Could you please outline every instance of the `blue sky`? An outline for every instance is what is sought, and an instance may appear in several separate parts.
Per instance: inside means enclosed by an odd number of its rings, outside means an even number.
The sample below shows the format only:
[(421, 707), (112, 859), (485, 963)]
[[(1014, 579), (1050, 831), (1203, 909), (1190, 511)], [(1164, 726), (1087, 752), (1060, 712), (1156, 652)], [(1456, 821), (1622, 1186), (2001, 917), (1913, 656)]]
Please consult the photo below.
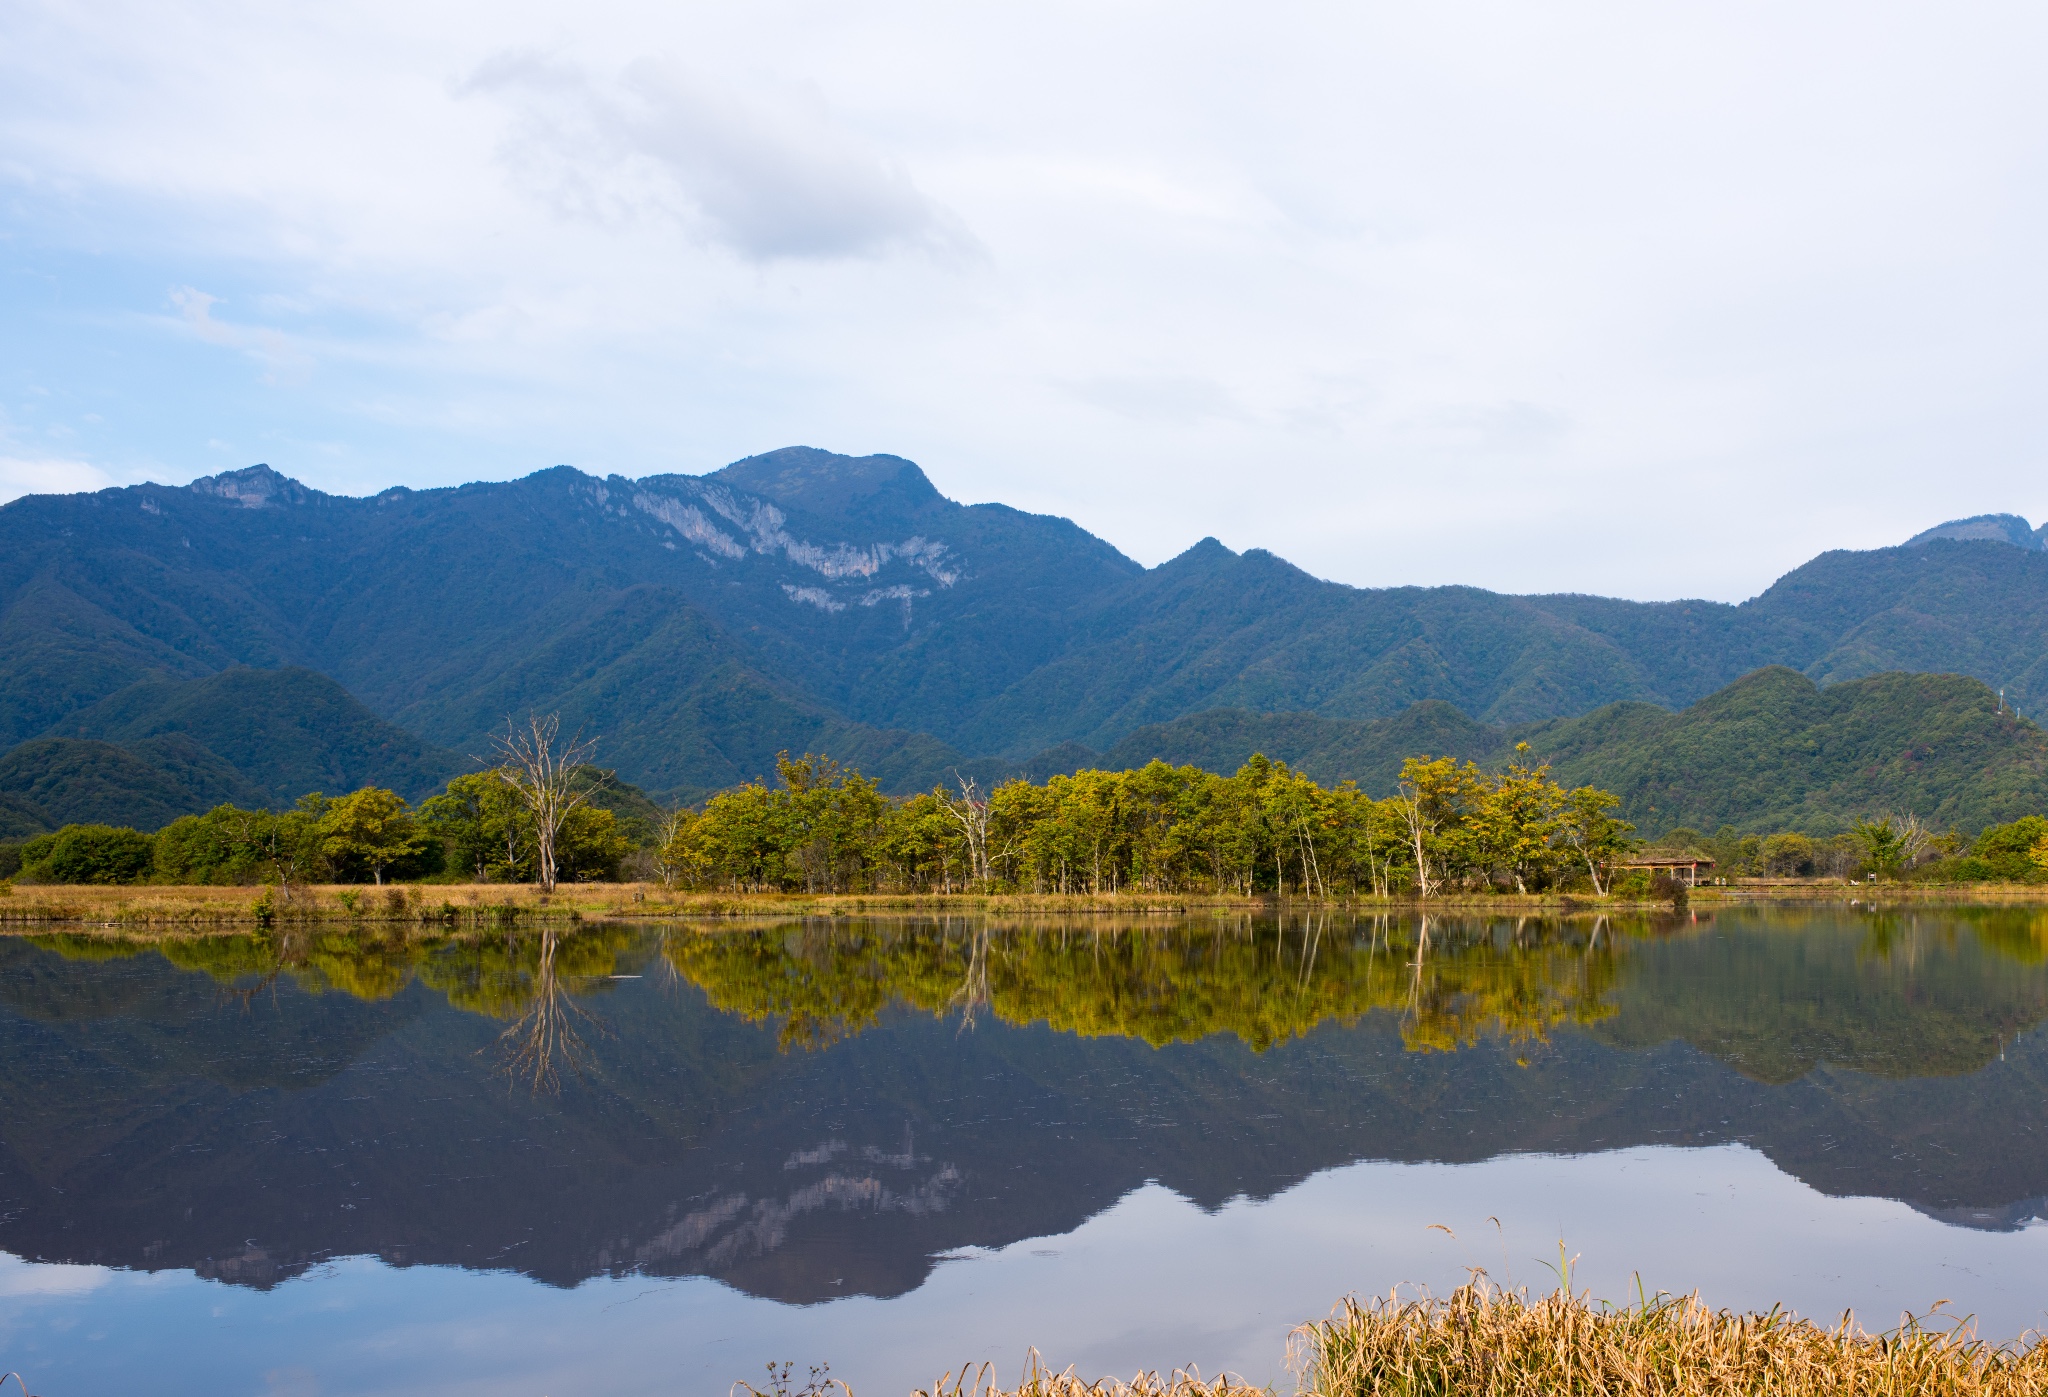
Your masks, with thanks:
[(11, 0), (0, 29), (0, 495), (192, 477), (261, 460), (324, 489), (353, 493), (515, 476), (563, 461), (596, 472), (700, 471), (787, 443), (912, 456), (947, 494), (1068, 515), (1149, 564), (1209, 533), (1345, 581), (1742, 598), (1822, 548), (1887, 544), (1939, 519), (1996, 510), (2048, 515), (2038, 383), (2048, 368), (2042, 11), (2017, 5), (1278, 4), (748, 5), (49, 4)]

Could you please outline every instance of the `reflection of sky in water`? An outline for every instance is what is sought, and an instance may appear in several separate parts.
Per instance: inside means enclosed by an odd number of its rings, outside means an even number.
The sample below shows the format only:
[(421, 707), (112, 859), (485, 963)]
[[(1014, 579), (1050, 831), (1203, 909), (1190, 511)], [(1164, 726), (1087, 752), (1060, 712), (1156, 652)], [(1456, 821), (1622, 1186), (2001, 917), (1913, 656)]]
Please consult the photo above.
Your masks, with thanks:
[[(1879, 1328), (1941, 1299), (1999, 1339), (2048, 1322), (2047, 1161), (2034, 1143), (2048, 1084), (2046, 920), (2029, 912), (1991, 922), (1749, 917), (1607, 939), (1503, 923), (1441, 938), (1420, 988), (1382, 932), (1180, 928), (1143, 946), (1059, 933), (935, 952), (893, 930), (867, 942), (814, 928), (690, 945), (669, 970), (658, 935), (620, 931), (571, 947), (587, 1061), (540, 1094), (507, 1082), (498, 1033), (535, 1020), (513, 946), (416, 970), (338, 951), (249, 998), (206, 977), (203, 950), (93, 962), (0, 942), (0, 1248), (66, 1265), (0, 1260), (0, 1357), (41, 1393), (723, 1392), (771, 1358), (829, 1363), (865, 1397), (905, 1392), (962, 1363), (990, 1359), (1011, 1375), (1031, 1345), (1092, 1375), (1187, 1363), (1280, 1380), (1288, 1330), (1350, 1292), (1458, 1284), (1475, 1265), (1508, 1282), (1548, 1288), (1561, 1236), (1596, 1296), (1697, 1288), (1713, 1304), (1858, 1315)], [(941, 1014), (970, 963), (985, 996), (974, 1028)], [(734, 1010), (831, 998), (857, 1007), (845, 1021)], [(1103, 1025), (1176, 1025), (1157, 1049)]]
[(2001, 1233), (1950, 1227), (1889, 1200), (1824, 1198), (1739, 1145), (1702, 1149), (1639, 1148), (1592, 1157), (1512, 1156), (1472, 1165), (1357, 1164), (1327, 1171), (1264, 1203), (1235, 1202), (1210, 1215), (1156, 1185), (1140, 1189), (1069, 1233), (947, 1259), (916, 1292), (888, 1300), (860, 1297), (797, 1308), (748, 1297), (707, 1279), (604, 1278), (561, 1291), (509, 1274), (340, 1260), (265, 1293), (193, 1278), (0, 1261), (0, 1345), (46, 1397), (112, 1391), (442, 1394), (524, 1392), (721, 1394), (771, 1356), (830, 1363), (864, 1396), (904, 1394), (958, 1361), (994, 1359), (1008, 1372), (1034, 1343), (1051, 1359), (1098, 1374), (1193, 1361), (1261, 1381), (1281, 1380), (1287, 1330), (1346, 1292), (1381, 1289), (1399, 1278), (1447, 1290), (1475, 1266), (1547, 1289), (1560, 1234), (1578, 1257), (1575, 1280), (1603, 1298), (1632, 1295), (1636, 1271), (1652, 1289), (1698, 1286), (1711, 1303), (1760, 1308), (1780, 1300), (1815, 1316), (1852, 1306), (1875, 1323), (1946, 1297), (1997, 1336), (2048, 1323), (2048, 1227)]

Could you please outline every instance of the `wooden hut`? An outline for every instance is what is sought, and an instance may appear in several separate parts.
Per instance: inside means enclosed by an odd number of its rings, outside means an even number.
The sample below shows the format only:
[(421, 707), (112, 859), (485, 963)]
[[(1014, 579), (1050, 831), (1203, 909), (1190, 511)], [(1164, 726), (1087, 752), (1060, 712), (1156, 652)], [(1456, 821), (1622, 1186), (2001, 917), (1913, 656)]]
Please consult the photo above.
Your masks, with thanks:
[(1683, 871), (1688, 886), (1697, 886), (1702, 870), (1711, 870), (1715, 865), (1715, 860), (1706, 854), (1693, 850), (1673, 851), (1653, 851), (1644, 852), (1618, 861), (1617, 866), (1624, 869), (1646, 869), (1654, 875), (1660, 871), (1675, 879)]

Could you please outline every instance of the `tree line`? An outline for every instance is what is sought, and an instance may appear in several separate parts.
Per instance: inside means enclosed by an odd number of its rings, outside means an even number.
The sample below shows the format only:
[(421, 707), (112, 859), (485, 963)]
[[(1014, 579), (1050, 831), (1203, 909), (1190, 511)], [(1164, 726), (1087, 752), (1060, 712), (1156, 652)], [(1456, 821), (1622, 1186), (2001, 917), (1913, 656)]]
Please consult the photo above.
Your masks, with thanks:
[(497, 736), (498, 766), (452, 779), (443, 791), (414, 807), (392, 790), (369, 786), (339, 798), (311, 792), (287, 810), (243, 809), (229, 804), (176, 820), (154, 834), (102, 824), (76, 824), (28, 840), (14, 851), (15, 868), (0, 871), (30, 882), (74, 884), (274, 884), (289, 898), (293, 887), (313, 882), (385, 882), (389, 879), (534, 883), (549, 891), (560, 881), (609, 881), (620, 877), (622, 863), (652, 831), (596, 803), (614, 782), (613, 774), (591, 763), (595, 745), (578, 735), (563, 741), (557, 718), (535, 716)]
[(1973, 838), (1929, 827), (1911, 814), (1889, 814), (1857, 821), (1849, 831), (1828, 837), (1814, 837), (1803, 832), (1745, 833), (1726, 825), (1710, 836), (1683, 826), (1669, 831), (1655, 843), (1659, 851), (1696, 850), (1715, 859), (1717, 876), (1794, 878), (1823, 877), (1854, 879), (1873, 875), (1889, 879), (1949, 883), (2048, 881), (2048, 818), (2036, 815), (1986, 827)]
[(1086, 770), (1036, 783), (1019, 778), (982, 792), (972, 780), (896, 801), (882, 795), (873, 781), (824, 757), (783, 755), (776, 785), (752, 782), (668, 817), (654, 851), (655, 869), (669, 886), (734, 891), (995, 891), (1096, 895), (1123, 892), (1276, 893), (1326, 897), (1501, 887), (1528, 893), (1581, 887), (1604, 894), (1613, 864), (1636, 847), (1633, 826), (1615, 817), (1618, 798), (1593, 788), (1564, 789), (1541, 767), (1512, 762), (1498, 774), (1447, 758), (1413, 758), (1404, 765), (1397, 794), (1376, 800), (1349, 781), (1324, 787), (1283, 763), (1255, 755), (1232, 775), (1156, 761), (1135, 771)]
[[(555, 719), (534, 717), (497, 737), (498, 766), (457, 778), (414, 808), (392, 791), (372, 787), (334, 798), (315, 792), (282, 812), (221, 806), (148, 833), (102, 825), (74, 825), (18, 846), (19, 877), (48, 883), (274, 883), (286, 892), (302, 883), (414, 881), (521, 883), (657, 878), (670, 888), (737, 892), (1114, 894), (1119, 892), (1378, 897), (1484, 891), (1613, 893), (1648, 894), (1648, 874), (1626, 866), (1641, 844), (1610, 791), (1563, 787), (1521, 745), (1502, 771), (1425, 755), (1404, 762), (1395, 794), (1375, 799), (1349, 781), (1327, 786), (1257, 754), (1231, 775), (1155, 761), (1142, 768), (1004, 781), (985, 791), (969, 779), (907, 798), (886, 797), (874, 781), (824, 755), (779, 756), (775, 784), (759, 779), (713, 796), (700, 807), (662, 812), (593, 763), (593, 743), (562, 738)], [(1905, 817), (1883, 816), (1825, 842), (1801, 834), (1671, 831), (1658, 844), (1708, 853), (1721, 876), (1915, 876), (1971, 881), (2048, 879), (2048, 819), (2032, 817), (1986, 830), (1970, 845)], [(646, 813), (619, 814), (622, 793)]]
[(984, 792), (971, 780), (899, 800), (883, 795), (873, 780), (822, 755), (780, 756), (775, 785), (759, 779), (653, 821), (632, 821), (597, 803), (611, 780), (579, 743), (563, 744), (551, 727), (509, 733), (501, 767), (460, 777), (414, 808), (392, 791), (370, 787), (338, 798), (312, 793), (287, 811), (247, 810), (228, 805), (175, 821), (154, 835), (101, 825), (74, 825), (21, 846), (24, 880), (69, 883), (271, 883), (419, 881), (537, 883), (610, 880), (635, 871), (679, 889), (794, 892), (1271, 893), (1325, 897), (1485, 888), (1608, 890), (1611, 866), (1635, 847), (1633, 827), (1615, 817), (1616, 797), (1589, 787), (1565, 790), (1541, 767), (1512, 762), (1498, 774), (1442, 757), (1409, 760), (1396, 795), (1376, 800), (1347, 781), (1330, 787), (1258, 755), (1230, 776), (1161, 762), (1125, 772), (1089, 770), (1036, 783), (1017, 778)]
[[(18, 848), (18, 881), (65, 884), (277, 885), (287, 891), (302, 884), (416, 881), (539, 883), (539, 848), (535, 819), (491, 772), (456, 777), (445, 790), (413, 807), (393, 791), (371, 787), (336, 798), (313, 792), (284, 812), (221, 805), (203, 814), (183, 817), (153, 834), (102, 824), (77, 824), (27, 840)], [(552, 849), (555, 881), (611, 881), (636, 846), (628, 825), (611, 811), (583, 805), (570, 813), (557, 830)]]

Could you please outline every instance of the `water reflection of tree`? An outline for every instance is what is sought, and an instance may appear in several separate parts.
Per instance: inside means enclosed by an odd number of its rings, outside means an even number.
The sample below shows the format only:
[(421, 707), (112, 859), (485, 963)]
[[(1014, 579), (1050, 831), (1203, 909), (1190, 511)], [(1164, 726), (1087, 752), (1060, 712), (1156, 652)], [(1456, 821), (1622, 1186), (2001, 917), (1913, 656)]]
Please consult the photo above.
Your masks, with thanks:
[[(264, 933), (164, 939), (152, 947), (175, 966), (209, 975), (230, 998), (246, 1006), (284, 981), (312, 994), (339, 993), (370, 1002), (391, 999), (415, 981), (441, 994), (454, 1007), (511, 1023), (499, 1037), (511, 1075), (540, 1089), (554, 1089), (564, 1066), (578, 1072), (590, 1061), (584, 1037), (598, 1022), (576, 1002), (577, 996), (605, 985), (637, 933), (626, 927), (605, 926), (564, 934), (552, 929), (483, 937), (424, 939), (377, 927), (323, 928), (292, 925)], [(144, 942), (61, 936), (35, 940), (74, 959), (134, 955), (153, 948)]]
[(580, 1075), (590, 1064), (590, 1054), (579, 1028), (594, 1028), (597, 1021), (572, 998), (560, 972), (558, 934), (552, 930), (542, 930), (529, 984), (531, 991), (523, 1013), (503, 1031), (498, 1040), (509, 1076), (528, 1085), (536, 1092), (557, 1090), (562, 1067)]
[(1487, 1034), (1538, 1038), (1557, 1023), (1604, 1018), (1617, 958), (1612, 948), (1593, 950), (1584, 923), (1527, 922), (1503, 936), (1493, 925), (1319, 916), (1274, 922), (1247, 918), (1167, 927), (829, 924), (668, 940), (665, 956), (721, 1009), (780, 1024), (783, 1046), (821, 1047), (870, 1026), (891, 1001), (936, 1014), (958, 1012), (966, 1025), (983, 1012), (1010, 1023), (1037, 1022), (1082, 1036), (1130, 1036), (1156, 1045), (1231, 1032), (1256, 1050), (1300, 1036), (1326, 1020), (1349, 1022), (1378, 1009), (1396, 1013), (1411, 1048), (1453, 1048)]
[(1619, 958), (1611, 937), (1601, 944), (1601, 923), (1540, 924), (1524, 918), (1510, 922), (1447, 924), (1425, 916), (1417, 932), (1409, 998), (1401, 1025), (1405, 1044), (1412, 1050), (1451, 1051), (1490, 1036), (1517, 1042), (1546, 1039), (1551, 1030), (1566, 1025), (1586, 1025), (1613, 1016)]
[[(1486, 1038), (1539, 1039), (1562, 1024), (1598, 1024), (1601, 1037), (1628, 1046), (1683, 1039), (1765, 1081), (1792, 1080), (1822, 1061), (1895, 1077), (1972, 1071), (2048, 1014), (2048, 911), (2034, 907), (1881, 910), (1832, 908), (1719, 913), (1717, 934), (1642, 952), (1683, 924), (1602, 917), (1563, 920), (1361, 917), (1324, 913), (1298, 919), (1217, 918), (1127, 926), (964, 919), (796, 923), (761, 932), (672, 927), (658, 935), (613, 923), (566, 932), (428, 937), (378, 925), (288, 925), (267, 932), (151, 939), (55, 932), (26, 939), (75, 961), (159, 953), (177, 967), (206, 974), (246, 1008), (282, 986), (382, 1001), (417, 983), (457, 1008), (506, 1022), (509, 1066), (545, 1085), (581, 1048), (590, 1022), (574, 1000), (605, 988), (622, 961), (658, 952), (654, 974), (701, 988), (715, 1008), (778, 1024), (783, 1047), (822, 1048), (875, 1024), (892, 1003), (968, 1021), (1035, 1022), (1078, 1035), (1131, 1037), (1156, 1045), (1230, 1032), (1255, 1050), (1384, 1011), (1412, 1050), (1449, 1051)], [(73, 980), (65, 994), (89, 997), (110, 980)]]
[(1755, 1080), (1776, 1084), (1795, 1081), (1824, 1064), (1893, 1079), (1968, 1074), (1995, 1060), (2004, 1046), (2048, 1017), (2048, 913), (2032, 908), (1844, 909), (1839, 907), (1758, 914), (1722, 913), (1715, 938), (1636, 960), (1620, 1014), (1599, 1033), (1617, 1046), (1636, 1047), (1680, 1038)]

